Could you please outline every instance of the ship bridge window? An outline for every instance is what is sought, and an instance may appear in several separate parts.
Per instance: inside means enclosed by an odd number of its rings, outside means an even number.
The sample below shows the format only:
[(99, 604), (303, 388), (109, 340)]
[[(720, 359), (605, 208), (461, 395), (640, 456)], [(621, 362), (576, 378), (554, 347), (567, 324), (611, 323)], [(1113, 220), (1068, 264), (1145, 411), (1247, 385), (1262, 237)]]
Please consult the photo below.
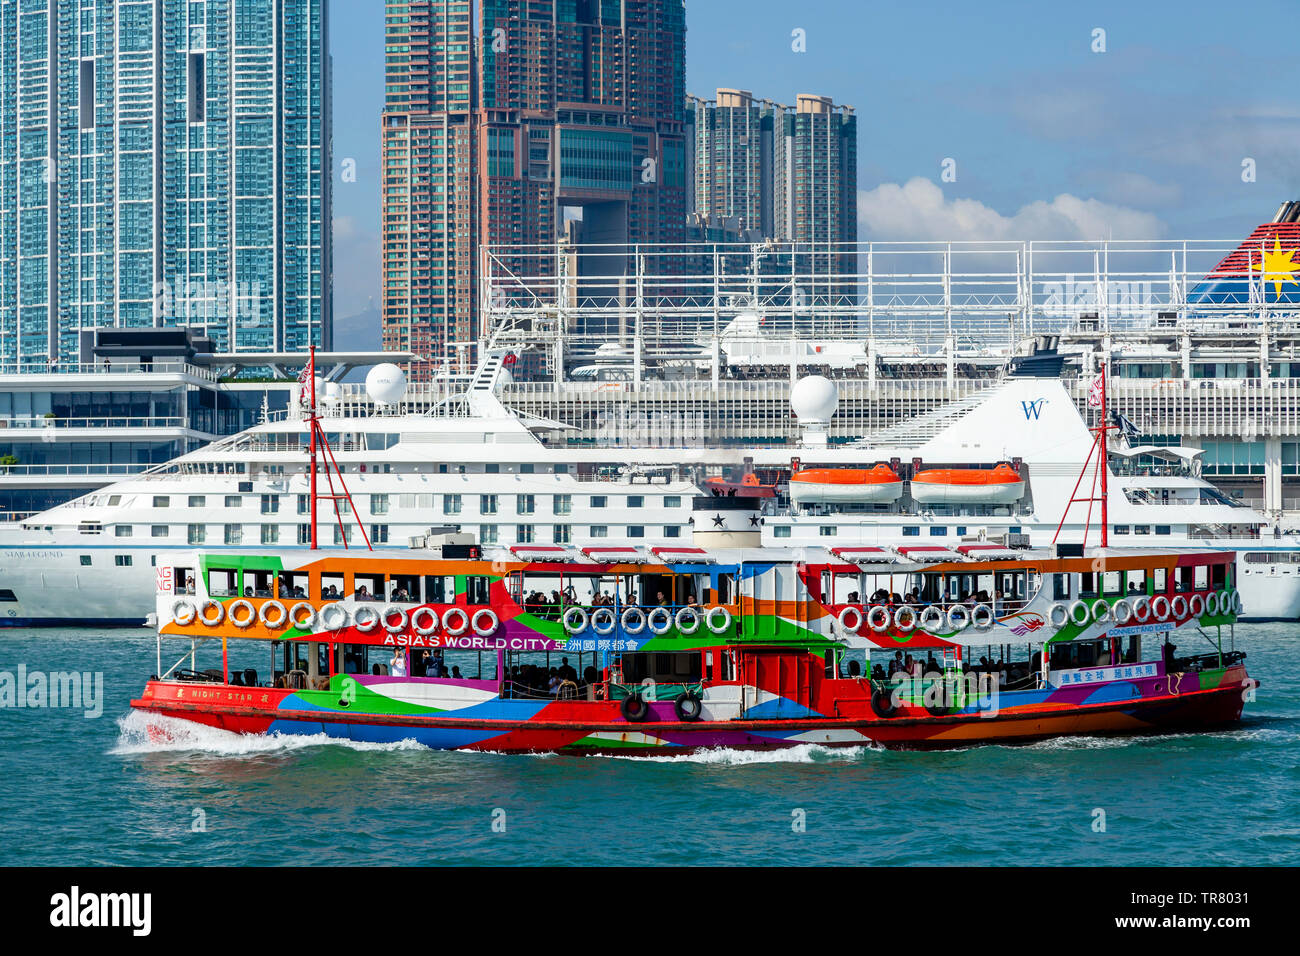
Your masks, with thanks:
[(1127, 592), (1130, 594), (1146, 594), (1146, 578), (1144, 570), (1131, 570), (1126, 572)]
[(384, 592), (384, 576), (380, 574), (364, 574), (358, 573), (353, 575), (353, 596), (358, 600), (377, 600)]
[(424, 580), (424, 602), (432, 604), (447, 604), (454, 603), (455, 593), (455, 586), (454, 577), (447, 575), (425, 575)]
[(324, 574), (320, 576), (321, 600), (336, 600), (342, 597), (345, 592), (344, 574), (338, 573)]
[(239, 592), (239, 573), (238, 569), (212, 568), (208, 572), (208, 594), (213, 597), (237, 596)]
[(420, 579), (418, 575), (404, 574), (389, 575), (387, 599), (399, 603), (419, 603), (420, 595)]
[(180, 594), (191, 595), (195, 594), (195, 579), (193, 569), (188, 567), (176, 567), (174, 570), (175, 593)]

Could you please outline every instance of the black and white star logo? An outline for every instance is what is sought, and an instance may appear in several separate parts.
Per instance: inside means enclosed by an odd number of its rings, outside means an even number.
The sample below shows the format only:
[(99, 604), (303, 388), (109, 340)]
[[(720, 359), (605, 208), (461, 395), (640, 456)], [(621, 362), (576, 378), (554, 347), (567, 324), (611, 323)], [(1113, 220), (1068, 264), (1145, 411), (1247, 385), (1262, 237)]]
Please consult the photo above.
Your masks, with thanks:
[(720, 515), (714, 515), (713, 522), (714, 526), (718, 527), (722, 527), (724, 524), (724, 518)]
[(759, 525), (760, 521), (759, 517), (756, 515), (751, 515), (749, 520), (750, 520), (751, 527)]

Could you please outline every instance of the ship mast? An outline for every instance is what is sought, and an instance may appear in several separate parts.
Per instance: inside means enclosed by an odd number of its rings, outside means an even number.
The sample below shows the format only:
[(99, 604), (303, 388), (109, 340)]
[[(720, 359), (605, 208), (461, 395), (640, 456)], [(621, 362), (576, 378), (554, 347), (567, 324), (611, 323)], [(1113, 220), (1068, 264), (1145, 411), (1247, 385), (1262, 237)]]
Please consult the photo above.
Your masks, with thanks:
[[(1059, 537), (1071, 506), (1076, 503), (1088, 502), (1088, 512), (1084, 527), (1082, 544), (1085, 548), (1091, 524), (1093, 503), (1100, 503), (1101, 526), (1101, 547), (1108, 547), (1108, 501), (1107, 432), (1113, 427), (1108, 420), (1106, 362), (1101, 360), (1099, 378), (1093, 382), (1099, 387), (1099, 407), (1100, 417), (1096, 426), (1089, 429), (1094, 438), (1076, 484), (1066, 505), (1053, 538), (1054, 546)], [(1092, 466), (1091, 493), (1086, 497), (1079, 497), (1079, 487)], [(1100, 483), (1100, 496), (1096, 493)]]
[[(319, 420), (315, 382), (315, 345), (309, 348), (309, 363), (304, 372), (308, 380), (305, 384), (309, 389), (310, 401), (307, 416), (310, 430), (309, 447), (310, 472), (309, 483), (310, 505), (310, 548), (315, 551), (318, 547), (318, 501), (323, 498), (332, 501), (344, 549), (348, 548), (347, 536), (343, 531), (343, 522), (338, 502), (345, 499), (369, 551), (374, 549), (348, 490), (341, 470), (335, 459)], [(318, 443), (325, 455), (325, 475), (330, 489), (328, 494), (319, 494), (317, 481), (318, 459)], [(334, 475), (338, 477), (341, 494), (334, 490)]]

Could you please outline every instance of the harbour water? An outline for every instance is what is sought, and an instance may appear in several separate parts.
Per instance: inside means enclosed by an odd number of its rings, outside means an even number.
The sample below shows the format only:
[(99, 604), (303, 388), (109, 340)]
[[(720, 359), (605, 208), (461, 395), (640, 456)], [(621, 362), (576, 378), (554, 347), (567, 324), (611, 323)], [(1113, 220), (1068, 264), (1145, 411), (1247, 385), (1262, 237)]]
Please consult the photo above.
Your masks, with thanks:
[(246, 738), (202, 728), (182, 729), (169, 743), (153, 742), (127, 706), (154, 667), (155, 643), (151, 631), (13, 630), (0, 632), (0, 675), (76, 671), (103, 674), (102, 714), (88, 718), (83, 707), (0, 708), (0, 771), (5, 793), (0, 829), (10, 863), (99, 865), (454, 864), (527, 865), (837, 864), (1294, 865), (1300, 862), (1300, 825), (1292, 810), (1300, 778), (1300, 674), (1295, 665), (1298, 624), (1238, 626), (1237, 646), (1248, 651), (1247, 667), (1263, 683), (1239, 728), (1200, 735), (1075, 739), (940, 752), (807, 748), (768, 754), (726, 752), (671, 758), (583, 758), (434, 752), (413, 744), (357, 745), (312, 738)]

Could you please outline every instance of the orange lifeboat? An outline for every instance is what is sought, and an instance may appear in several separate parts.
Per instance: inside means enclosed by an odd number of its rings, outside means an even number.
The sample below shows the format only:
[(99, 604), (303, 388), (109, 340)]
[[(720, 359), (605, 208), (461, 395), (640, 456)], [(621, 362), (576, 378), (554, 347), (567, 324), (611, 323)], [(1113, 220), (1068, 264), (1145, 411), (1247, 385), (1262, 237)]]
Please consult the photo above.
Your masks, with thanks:
[(791, 476), (789, 486), (792, 501), (797, 504), (812, 503), (865, 503), (888, 502), (899, 499), (902, 492), (902, 481), (888, 465), (880, 464), (870, 469), (816, 468), (800, 470)]
[(963, 503), (1008, 504), (1016, 502), (1024, 496), (1024, 481), (1016, 471), (1007, 464), (1000, 464), (992, 469), (934, 469), (917, 472), (912, 479), (911, 492), (913, 500), (919, 503)]

